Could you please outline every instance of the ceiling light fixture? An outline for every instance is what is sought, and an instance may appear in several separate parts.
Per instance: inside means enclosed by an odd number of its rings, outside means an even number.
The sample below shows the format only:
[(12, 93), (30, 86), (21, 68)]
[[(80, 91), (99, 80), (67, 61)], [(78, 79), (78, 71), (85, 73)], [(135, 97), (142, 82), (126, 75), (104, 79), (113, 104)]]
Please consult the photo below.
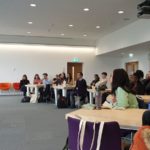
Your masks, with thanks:
[(64, 36), (64, 33), (62, 33), (61, 36)]
[(75, 26), (71, 24), (67, 26), (72, 27)]
[(87, 34), (82, 35), (85, 37), (87, 37)]
[(99, 27), (101, 26), (96, 26), (97, 29), (101, 28)]
[(87, 8), (82, 9), (86, 12), (91, 11), (89, 10), (91, 9)]
[(31, 32), (27, 32), (27, 34), (31, 34)]
[(125, 11), (122, 10), (118, 11), (118, 14), (124, 14), (124, 12)]
[(34, 23), (30, 21), (29, 23), (28, 21), (28, 24), (32, 24)]
[(31, 3), (30, 6), (32, 7), (36, 7), (37, 5), (33, 3)]
[(129, 53), (129, 57), (131, 58), (135, 55), (133, 53)]

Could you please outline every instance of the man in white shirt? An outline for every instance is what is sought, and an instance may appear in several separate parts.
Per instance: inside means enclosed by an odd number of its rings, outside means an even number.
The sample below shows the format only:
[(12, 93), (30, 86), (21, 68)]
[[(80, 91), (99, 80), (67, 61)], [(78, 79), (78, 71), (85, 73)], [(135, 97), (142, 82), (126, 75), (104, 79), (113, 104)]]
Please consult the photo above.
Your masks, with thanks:
[(96, 108), (99, 109), (101, 107), (102, 103), (102, 98), (101, 91), (105, 91), (103, 90), (107, 89), (107, 80), (108, 82), (107, 77), (107, 73), (106, 72), (102, 72), (101, 74), (101, 78), (99, 82), (98, 83), (97, 82), (95, 86), (96, 92), (96, 93), (95, 97), (96, 95), (95, 100)]
[(95, 86), (97, 87), (95, 88), (99, 87), (106, 86), (106, 88), (107, 88), (106, 84), (107, 86), (107, 80), (108, 82), (107, 77), (107, 73), (106, 72), (102, 72), (101, 74), (101, 78), (99, 82), (97, 82)]

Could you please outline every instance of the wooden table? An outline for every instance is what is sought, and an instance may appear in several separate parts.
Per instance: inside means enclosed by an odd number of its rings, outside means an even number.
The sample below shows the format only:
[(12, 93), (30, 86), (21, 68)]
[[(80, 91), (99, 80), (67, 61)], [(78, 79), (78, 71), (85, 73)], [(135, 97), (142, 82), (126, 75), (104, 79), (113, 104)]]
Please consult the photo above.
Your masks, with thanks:
[(30, 88), (34, 88), (35, 89), (34, 93), (35, 91), (34, 95), (35, 103), (37, 103), (38, 97), (38, 90), (40, 87), (44, 87), (44, 84), (28, 84), (27, 86), (26, 84), (27, 90), (27, 91), (26, 95), (30, 97)]
[[(93, 97), (95, 97), (96, 91), (93, 87), (92, 89), (87, 89), (88, 93), (89, 91), (90, 104), (93, 104)], [(107, 92), (111, 92), (111, 89), (107, 89), (104, 91), (102, 91), (102, 93)]]
[(78, 118), (76, 119), (82, 118), (87, 120), (88, 121), (96, 121), (100, 122), (103, 121), (107, 122), (116, 121), (119, 123), (121, 129), (125, 129), (138, 130), (142, 125), (142, 116), (145, 110), (143, 109), (135, 109), (117, 110), (104, 109), (98, 110), (93, 110), (82, 109), (66, 114), (66, 120), (69, 117)]
[(67, 95), (67, 90), (70, 90), (75, 88), (75, 85), (69, 85), (63, 86), (59, 85), (57, 86), (53, 86), (54, 90), (55, 100), (55, 105), (57, 105), (58, 97), (58, 90), (62, 90), (62, 94), (65, 98)]

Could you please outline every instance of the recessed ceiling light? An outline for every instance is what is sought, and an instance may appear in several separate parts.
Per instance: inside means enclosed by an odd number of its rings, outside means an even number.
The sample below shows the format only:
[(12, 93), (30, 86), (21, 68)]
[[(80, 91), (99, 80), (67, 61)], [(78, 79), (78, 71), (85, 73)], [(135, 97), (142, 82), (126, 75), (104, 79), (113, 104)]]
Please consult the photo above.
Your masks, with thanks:
[(33, 3), (31, 3), (30, 6), (32, 7), (36, 7), (37, 5)]
[(28, 21), (28, 24), (32, 24), (34, 23), (30, 21), (29, 23)]
[(135, 55), (133, 53), (129, 53), (129, 57), (131, 58)]
[(67, 26), (72, 27), (75, 26), (71, 24)]
[(101, 26), (96, 26), (97, 29), (101, 28), (99, 27)]
[(82, 9), (86, 12), (91, 10), (89, 8), (86, 8)]
[(27, 34), (31, 34), (31, 32), (27, 32)]
[(125, 12), (121, 10), (117, 12), (119, 13), (117, 14), (123, 14)]
[(62, 33), (61, 36), (64, 36), (64, 33)]
[(82, 35), (85, 37), (87, 37), (87, 34)]

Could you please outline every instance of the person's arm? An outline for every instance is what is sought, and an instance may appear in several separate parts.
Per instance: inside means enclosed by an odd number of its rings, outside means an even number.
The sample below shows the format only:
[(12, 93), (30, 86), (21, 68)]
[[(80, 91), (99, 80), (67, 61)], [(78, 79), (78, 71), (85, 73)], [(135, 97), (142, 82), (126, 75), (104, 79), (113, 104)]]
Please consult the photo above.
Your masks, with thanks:
[(85, 88), (87, 89), (88, 86), (87, 85), (86, 80), (84, 80)]
[(128, 98), (128, 93), (121, 88), (119, 86), (118, 89), (116, 91), (116, 104), (118, 107), (122, 107), (126, 108), (129, 107)]
[(96, 84), (96, 86), (100, 86), (100, 87), (107, 84), (107, 79), (104, 79), (106, 80), (100, 81)]

